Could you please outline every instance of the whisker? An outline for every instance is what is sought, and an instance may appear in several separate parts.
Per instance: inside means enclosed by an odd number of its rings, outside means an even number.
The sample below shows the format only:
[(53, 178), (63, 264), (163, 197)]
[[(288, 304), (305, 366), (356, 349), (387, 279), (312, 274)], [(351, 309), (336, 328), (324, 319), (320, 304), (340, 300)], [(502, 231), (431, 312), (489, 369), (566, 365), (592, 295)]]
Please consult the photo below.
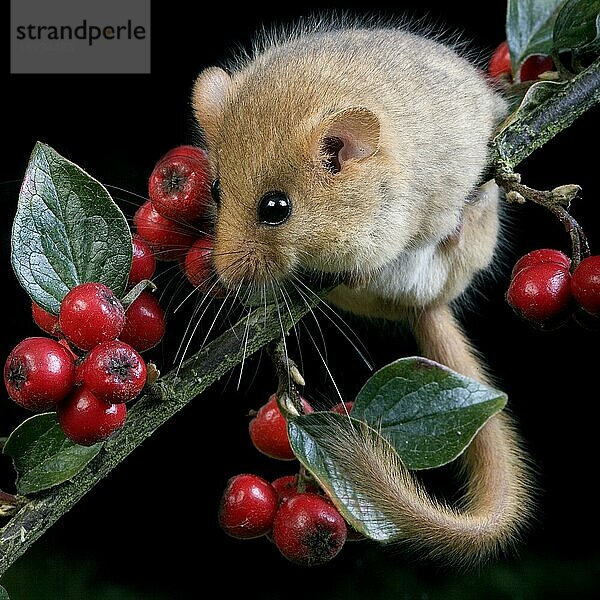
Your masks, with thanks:
[(210, 302), (207, 302), (199, 318), (195, 318), (201, 309), (204, 302), (204, 299), (195, 306), (191, 316), (185, 328), (181, 341), (173, 358), (173, 363), (179, 362), (179, 368), (184, 360), (196, 332), (203, 318), (210, 306)]
[[(286, 364), (289, 364), (289, 358), (287, 346), (285, 330), (283, 324), (279, 303), (277, 299), (277, 293), (274, 285), (274, 281), (272, 278), (268, 281), (270, 282), (275, 304), (276, 308), (281, 331), (281, 339), (283, 347)], [(287, 370), (287, 376), (288, 380), (287, 384), (288, 388), (291, 388), (291, 375), (288, 368)]]
[(22, 177), (21, 179), (8, 180), (0, 181), (0, 185), (12, 185), (17, 184), (21, 185), (23, 181)]
[[(329, 362), (327, 351), (327, 346), (324, 334), (320, 322), (318, 321), (314, 308), (309, 311), (314, 320), (322, 342), (324, 351), (324, 359)], [(301, 298), (305, 301), (306, 305), (309, 306), (308, 302), (304, 297), (299, 288), (296, 288), (299, 293)]]
[[(234, 290), (228, 289), (210, 326), (201, 345), (203, 348), (216, 324), (218, 319), (222, 312), (224, 307), (228, 304), (228, 300), (233, 297), (234, 301), (239, 299), (241, 284)], [(194, 326), (191, 332), (187, 346), (188, 347), (198, 328), (200, 323), (208, 308), (208, 303), (207, 306)], [(215, 273), (214, 277), (215, 281), (209, 290), (214, 290), (215, 286), (219, 285), (219, 277)], [(228, 318), (232, 311), (235, 304), (235, 301), (230, 303), (229, 309), (225, 315)], [(229, 268), (230, 270), (234, 270), (239, 263), (234, 262)], [(216, 300), (209, 292), (206, 297)], [(235, 333), (235, 323), (232, 323), (231, 328)]]
[[(321, 325), (314, 309), (318, 307), (320, 303), (313, 308), (311, 308), (306, 295), (302, 291), (293, 281), (289, 281), (294, 287), (302, 300), (309, 309), (309, 310), (319, 331), (320, 337), (324, 347), (324, 356), (319, 349), (317, 342), (311, 333), (306, 322), (303, 323), (304, 327), (317, 351), (318, 354), (326, 368), (327, 373), (332, 382), (335, 389), (339, 396), (341, 397), (338, 387), (328, 366), (328, 362), (326, 347), (326, 342)], [(315, 297), (319, 298), (315, 293)]]
[(294, 323), (293, 315), (291, 309), (291, 298), (288, 293), (284, 286), (280, 286), (282, 297), (290, 317), (290, 321), (293, 325), (292, 326), (296, 340), (297, 348), (299, 356), (298, 361), (301, 371), (305, 370), (304, 369), (304, 364), (301, 347), (300, 340), (299, 322)]
[[(174, 364), (178, 359), (178, 358), (181, 353), (181, 361), (183, 361), (198, 327), (202, 321), (211, 304), (208, 297), (204, 297), (194, 308), (186, 326), (180, 343), (173, 359)], [(202, 311), (199, 317), (197, 317), (198, 313), (198, 312)]]
[[(332, 325), (337, 329), (353, 348), (369, 370), (373, 370), (374, 366), (368, 357), (368, 350), (361, 341), (359, 337), (349, 324), (324, 300), (317, 294), (298, 277), (294, 277), (295, 282), (304, 288), (304, 293), (294, 282), (293, 284), (301, 297), (303, 298), (309, 294), (314, 298), (319, 300), (318, 304), (314, 307), (319, 309)], [(343, 329), (340, 323), (352, 334), (352, 337)], [(336, 321), (331, 315), (335, 316), (340, 322)]]
[[(203, 282), (211, 286), (207, 288), (201, 293), (206, 297), (201, 301), (204, 302), (208, 297), (213, 297), (212, 293), (219, 284), (219, 278), (217, 274), (211, 274), (211, 277), (207, 279)], [(199, 287), (194, 287), (175, 308), (172, 313), (175, 313), (179, 311), (187, 300), (194, 295), (194, 293), (199, 291)], [(210, 284), (211, 279), (214, 279), (214, 283)]]
[(309, 329), (305, 325), (305, 330), (312, 341), (316, 351), (332, 383), (336, 393), (340, 400), (343, 401), (343, 398), (337, 384), (329, 367), (319, 348), (317, 343)]
[(262, 281), (262, 295), (264, 303), (264, 310), (263, 327), (267, 328), (266, 327), (267, 321), (267, 310), (268, 306), (267, 297), (267, 293), (266, 282)]
[[(147, 197), (127, 189), (115, 185), (104, 183), (103, 185), (109, 190), (115, 190), (122, 193), (128, 194), (144, 202), (149, 199)], [(129, 204), (134, 204), (133, 200), (129, 200), (124, 198), (113, 198)]]
[[(210, 327), (202, 344), (203, 348), (215, 324), (217, 319), (226, 303), (224, 301), (219, 308), (216, 315), (214, 320)], [(234, 269), (239, 266), (243, 262), (241, 260), (233, 262), (229, 267), (235, 273)], [(241, 285), (237, 287), (235, 299), (239, 298), (240, 291), (242, 286)], [(228, 298), (230, 294), (229, 295), (229, 291), (226, 297)], [(251, 307), (249, 313), (252, 313)]]
[(248, 344), (250, 325), (250, 317), (252, 313), (252, 308), (248, 306), (248, 312), (244, 329), (244, 332), (242, 344), (243, 346), (242, 361), (241, 361), (237, 387), (238, 391), (241, 387), (241, 382), (245, 364)]
[[(215, 280), (208, 292), (195, 308), (191, 318), (187, 326), (180, 346), (176, 354), (176, 357), (181, 352), (183, 344), (187, 336), (187, 342), (183, 350), (183, 356), (187, 353), (192, 340), (197, 332), (198, 328), (210, 306), (212, 301), (218, 300), (209, 293), (219, 284), (219, 277), (215, 274)], [(201, 345), (200, 349), (202, 349), (215, 326), (224, 307), (232, 294), (232, 290), (228, 290), (222, 301)], [(195, 319), (195, 323), (190, 331), (194, 318), (205, 303), (206, 305), (199, 318)], [(239, 293), (239, 287), (236, 291), (234, 298), (235, 299)], [(234, 269), (237, 263), (233, 263), (230, 268)], [(186, 297), (189, 298), (193, 292)], [(198, 291), (197, 288), (192, 291)], [(232, 310), (230, 306), (229, 313)]]
[[(227, 302), (222, 302), (219, 307), (207, 332), (200, 346), (199, 352), (204, 348), (208, 339), (218, 320), (220, 314)], [(199, 318), (193, 328), (185, 349), (184, 356), (187, 351), (196, 332), (201, 322), (202, 318)], [(202, 317), (205, 313), (209, 305), (207, 303), (207, 307), (201, 316)]]

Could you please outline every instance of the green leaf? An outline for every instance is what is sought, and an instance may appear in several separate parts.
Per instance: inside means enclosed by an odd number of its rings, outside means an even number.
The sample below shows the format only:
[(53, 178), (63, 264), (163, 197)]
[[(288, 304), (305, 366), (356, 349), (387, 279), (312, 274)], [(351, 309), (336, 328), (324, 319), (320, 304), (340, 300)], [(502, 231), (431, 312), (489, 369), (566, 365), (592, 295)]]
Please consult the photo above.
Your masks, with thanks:
[(504, 393), (458, 373), (436, 362), (420, 357), (409, 357), (400, 359), (382, 368), (370, 378), (357, 395), (352, 411), (352, 417), (363, 421), (381, 433), (391, 444), (409, 469), (428, 469), (441, 466), (455, 459), (468, 446), (475, 435), (490, 417), (504, 408), (507, 398)]
[(600, 0), (567, 0), (556, 18), (553, 35), (555, 52), (561, 52), (582, 48), (597, 43), (600, 38)]
[(31, 494), (52, 487), (69, 479), (83, 469), (100, 450), (103, 444), (102, 442), (89, 446), (78, 445), (66, 438), (58, 422), (56, 413), (50, 412), (32, 416), (19, 425), (10, 435), (4, 446), (3, 452), (12, 458), (17, 474), (17, 489), (20, 494)]
[(288, 423), (288, 433), (292, 449), (299, 460), (319, 483), (348, 522), (358, 531), (372, 539), (383, 542), (390, 541), (397, 534), (396, 527), (385, 515), (361, 488), (361, 480), (354, 477), (352, 467), (354, 456), (340, 455), (338, 441), (342, 435), (354, 440), (360, 438), (370, 440), (373, 444), (389, 445), (377, 432), (362, 422), (344, 415), (328, 412), (316, 412), (292, 418)]
[(18, 280), (32, 300), (50, 313), (58, 315), (61, 300), (72, 287), (83, 282), (99, 282), (109, 286), (119, 298), (125, 291), (133, 254), (131, 234), (126, 218), (102, 185), (79, 167), (39, 141), (33, 149), (21, 188), (11, 236), (11, 261)]
[(551, 54), (553, 47), (553, 31), (556, 18), (565, 0), (508, 0), (506, 22), (506, 34), (512, 63), (513, 73), (517, 74), (522, 64), (530, 55), (537, 54), (547, 55)]

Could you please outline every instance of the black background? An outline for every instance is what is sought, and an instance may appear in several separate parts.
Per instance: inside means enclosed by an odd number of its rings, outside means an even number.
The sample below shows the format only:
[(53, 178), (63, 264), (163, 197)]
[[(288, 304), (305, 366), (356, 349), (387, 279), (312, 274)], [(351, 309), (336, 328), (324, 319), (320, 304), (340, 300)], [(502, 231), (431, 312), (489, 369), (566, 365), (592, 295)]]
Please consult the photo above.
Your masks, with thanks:
[[(411, 562), (398, 548), (381, 548), (366, 542), (348, 544), (334, 561), (311, 571), (290, 565), (266, 539), (239, 541), (228, 537), (217, 527), (216, 507), (227, 478), (238, 472), (254, 472), (269, 478), (294, 471), (296, 465), (266, 459), (251, 446), (246, 430), (248, 410), (261, 406), (276, 383), (268, 362), (258, 355), (248, 359), (238, 388), (239, 369), (213, 386), (158, 431), (46, 533), (6, 574), (3, 582), (15, 600), (46, 598), (193, 598), (206, 595), (274, 599), (304, 596), (319, 598), (539, 598), (593, 596), (599, 572), (597, 474), (599, 395), (597, 383), (599, 334), (571, 325), (555, 332), (541, 332), (518, 320), (503, 300), (511, 265), (521, 254), (538, 247), (554, 247), (569, 251), (569, 238), (554, 217), (536, 205), (509, 207), (505, 267), (482, 286), (476, 307), (464, 311), (463, 324), (509, 396), (509, 402), (538, 473), (537, 519), (514, 555), (468, 574)], [(0, 359), (25, 336), (38, 334), (31, 320), (28, 299), (10, 268), (10, 232), (21, 177), (36, 139), (43, 141), (105, 183), (129, 218), (145, 196), (147, 178), (156, 159), (170, 147), (194, 140), (188, 99), (193, 78), (203, 67), (219, 62), (239, 45), (246, 46), (256, 28), (327, 8), (364, 14), (361, 4), (246, 5), (172, 2), (152, 3), (152, 75), (10, 75), (7, 37), (0, 85), (3, 119), (0, 170), (1, 221), (0, 264), (3, 280), (4, 321)], [(598, 112), (588, 114), (522, 164), (520, 170), (527, 184), (546, 189), (573, 181), (584, 189), (571, 210), (587, 232), (592, 250), (599, 247), (597, 163), (593, 165)], [(407, 15), (458, 30), (488, 55), (504, 37), (505, 2), (483, 3), (476, 8), (470, 3), (398, 2), (394, 5), (369, 3), (369, 14)], [(344, 397), (351, 398), (370, 374), (338, 329), (321, 318), (330, 369)], [(377, 367), (412, 350), (410, 341), (388, 330), (354, 321), (350, 323)], [(301, 338), (308, 397), (316, 402), (335, 401), (334, 391), (309, 335)], [(163, 343), (148, 354), (163, 371), (170, 369), (186, 322), (185, 310), (169, 316), (169, 328)], [(6, 435), (29, 414), (5, 397), (0, 399), (0, 435)], [(166, 303), (182, 292), (180, 277), (163, 262), (155, 279)], [(10, 491), (15, 481), (9, 460), (0, 459), (1, 486)], [(192, 340), (192, 347), (201, 343), (201, 333)]]

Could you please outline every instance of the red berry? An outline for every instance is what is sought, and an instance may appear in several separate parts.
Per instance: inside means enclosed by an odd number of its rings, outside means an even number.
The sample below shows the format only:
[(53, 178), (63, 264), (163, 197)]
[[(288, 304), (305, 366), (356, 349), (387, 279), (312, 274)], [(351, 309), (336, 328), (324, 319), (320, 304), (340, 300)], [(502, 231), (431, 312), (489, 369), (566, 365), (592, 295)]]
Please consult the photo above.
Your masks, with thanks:
[[(249, 422), (249, 435), (254, 446), (261, 452), (269, 457), (281, 460), (292, 460), (296, 458), (290, 445), (287, 429), (287, 423), (279, 408), (275, 394), (273, 394), (266, 403), (257, 412)], [(314, 412), (309, 404), (303, 399), (304, 408), (306, 413)]]
[(156, 164), (150, 176), (148, 190), (150, 200), (157, 211), (165, 217), (179, 221), (192, 221), (202, 217), (211, 200), (210, 187), (210, 170), (206, 152), (202, 149), (188, 145), (174, 148), (168, 151)]
[[(298, 475), (285, 475), (275, 479), (271, 483), (277, 492), (279, 504), (280, 504), (292, 496), (298, 493), (301, 493), (298, 488), (299, 480)], [(312, 483), (306, 482), (302, 491), (303, 492), (311, 492), (317, 494), (321, 492), (320, 488)]]
[(58, 317), (47, 311), (40, 306), (34, 301), (32, 301), (32, 317), (37, 326), (45, 332), (51, 335), (57, 335), (58, 331)]
[(66, 436), (72, 441), (81, 445), (88, 446), (107, 439), (113, 433), (125, 424), (127, 413), (127, 409), (125, 403), (110, 404), (100, 399), (82, 385), (74, 389), (73, 393), (61, 402), (57, 408), (57, 414), (60, 426)]
[(189, 249), (182, 264), (182, 268), (188, 280), (191, 284), (202, 292), (211, 296), (222, 298), (227, 295), (227, 291), (218, 279), (212, 263), (212, 256), (214, 245), (212, 238), (205, 236), (197, 239)]
[(337, 509), (327, 498), (313, 493), (308, 492), (292, 496), (280, 505), (274, 518), (272, 533), (274, 543), (282, 554), (293, 563), (304, 566), (314, 566), (323, 564), (333, 559), (340, 551), (347, 539), (347, 527), (344, 519)]
[(600, 315), (600, 255), (593, 255), (583, 259), (577, 266), (573, 272), (571, 286), (573, 297), (581, 308), (591, 315)]
[(153, 293), (144, 290), (128, 307), (125, 312), (125, 325), (119, 337), (121, 341), (125, 342), (134, 348), (139, 352), (143, 352), (153, 347), (159, 343), (164, 335), (166, 327), (164, 310), (161, 306), (159, 301)]
[(153, 251), (147, 242), (137, 233), (132, 233), (133, 253), (132, 263), (129, 275), (128, 286), (130, 288), (143, 280), (151, 279), (155, 272), (156, 268), (156, 260)]
[(563, 252), (556, 249), (544, 248), (531, 251), (520, 258), (515, 264), (512, 270), (511, 277), (512, 279), (523, 268), (537, 264), (544, 263), (554, 263), (562, 266), (567, 269), (569, 269), (571, 265), (571, 259)]
[(335, 405), (330, 410), (339, 414), (346, 415), (350, 413), (352, 409), (353, 405), (353, 401), (344, 401), (346, 402), (341, 402)]
[(110, 340), (96, 345), (86, 356), (78, 372), (82, 385), (101, 400), (110, 403), (121, 403), (131, 401), (139, 395), (146, 383), (146, 365), (144, 360), (138, 352), (128, 344), (118, 340)]
[(240, 474), (229, 478), (221, 498), (218, 510), (218, 521), (222, 529), (230, 536), (241, 539), (248, 539), (262, 536), (270, 532), (277, 508), (278, 499), (276, 491), (268, 481), (258, 475), (250, 474)]
[(102, 341), (118, 338), (123, 328), (125, 320), (125, 312), (123, 306), (112, 290), (102, 283), (84, 283), (76, 286), (70, 290), (62, 300), (59, 315), (59, 323), (61, 331), (69, 341), (82, 350), (89, 350)]
[(146, 201), (136, 211), (133, 218), (133, 222), (137, 233), (143, 238), (152, 249), (156, 258), (164, 261), (177, 260), (185, 254), (194, 241), (194, 230), (190, 226), (168, 218), (158, 213), (150, 201)]
[(188, 250), (185, 257), (184, 266), (184, 271), (187, 278), (193, 286), (207, 291), (214, 282), (215, 276), (212, 264), (212, 257), (214, 245), (212, 239), (205, 237), (201, 237), (195, 241), (193, 245)]
[(540, 74), (548, 71), (552, 71), (555, 67), (552, 59), (550, 56), (542, 55), (530, 55), (521, 66), (519, 73), (519, 77), (521, 82), (538, 80)]
[(491, 77), (495, 79), (503, 77), (512, 78), (512, 69), (509, 50), (507, 41), (502, 41), (494, 51), (488, 65), (488, 72)]
[(554, 263), (539, 263), (521, 269), (511, 281), (506, 296), (508, 304), (523, 318), (543, 328), (553, 328), (562, 323), (562, 319), (567, 315), (571, 300), (571, 276), (568, 269), (561, 265)]
[(75, 379), (75, 363), (72, 355), (56, 340), (44, 337), (28, 337), (16, 345), (9, 354), (6, 360), (4, 368), (4, 380), (7, 391), (11, 399), (23, 407), (33, 411), (46, 411), (55, 409), (57, 403), (67, 396), (73, 387)]

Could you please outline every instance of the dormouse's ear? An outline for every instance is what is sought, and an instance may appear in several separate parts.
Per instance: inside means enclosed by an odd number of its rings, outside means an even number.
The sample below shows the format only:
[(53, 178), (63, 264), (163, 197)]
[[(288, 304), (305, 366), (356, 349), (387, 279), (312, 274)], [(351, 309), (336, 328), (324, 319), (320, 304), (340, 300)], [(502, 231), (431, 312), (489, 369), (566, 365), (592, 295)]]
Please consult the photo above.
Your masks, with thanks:
[(231, 83), (231, 77), (222, 69), (218, 67), (210, 67), (201, 72), (196, 79), (193, 86), (192, 95), (192, 106), (195, 117), (203, 131), (209, 144), (213, 141), (218, 130), (220, 123), (227, 92)]
[(351, 107), (335, 113), (325, 119), (320, 130), (318, 153), (322, 158), (327, 169), (335, 174), (344, 168), (345, 163), (352, 161), (360, 161), (374, 154), (379, 149), (380, 129), (380, 122), (378, 117), (370, 110), (364, 107)]

